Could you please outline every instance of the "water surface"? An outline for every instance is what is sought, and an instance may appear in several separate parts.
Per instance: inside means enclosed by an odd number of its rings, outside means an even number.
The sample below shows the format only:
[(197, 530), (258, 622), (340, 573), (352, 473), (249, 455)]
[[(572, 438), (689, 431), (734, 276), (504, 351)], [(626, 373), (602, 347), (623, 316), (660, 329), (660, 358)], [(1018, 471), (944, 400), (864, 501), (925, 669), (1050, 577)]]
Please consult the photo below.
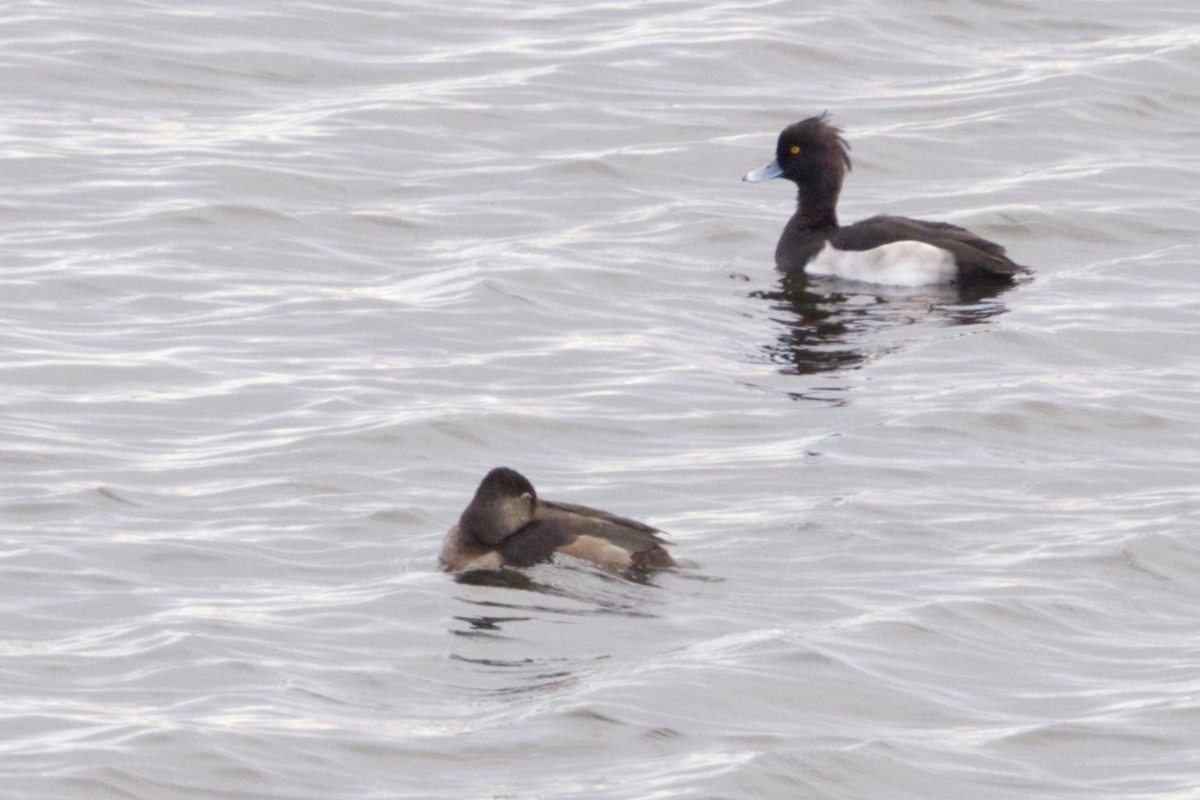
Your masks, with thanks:
[[(1200, 371), (1199, 229), (1200, 23), (1180, 4), (978, 2), (439, 4), (106, 4), (49, 2), (14, 6), (0, 25), (4, 360), (0, 370), (0, 556), (3, 640), (0, 795), (17, 798), (794, 798), (1195, 798), (1200, 755), (1197, 375)], [(844, 220), (891, 212), (956, 222), (1004, 244), (1036, 277), (988, 296), (779, 280), (770, 257), (794, 199), (789, 184), (742, 185), (738, 177), (768, 160), (782, 126), (826, 108), (846, 130), (856, 163), (841, 198)], [(502, 463), (524, 471), (548, 497), (606, 508), (659, 525), (698, 567), (633, 582), (572, 562), (462, 581), (435, 571), (436, 548), (486, 470)]]

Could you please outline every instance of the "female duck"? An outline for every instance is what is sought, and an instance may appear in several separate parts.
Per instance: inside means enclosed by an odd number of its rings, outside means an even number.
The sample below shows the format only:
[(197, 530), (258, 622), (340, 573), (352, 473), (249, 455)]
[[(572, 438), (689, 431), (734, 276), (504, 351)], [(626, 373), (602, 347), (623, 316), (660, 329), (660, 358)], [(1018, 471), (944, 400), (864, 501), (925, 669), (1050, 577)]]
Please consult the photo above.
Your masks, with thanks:
[(744, 176), (743, 180), (753, 183), (783, 176), (799, 186), (798, 208), (785, 228), (775, 252), (779, 269), (899, 286), (951, 284), (1007, 283), (1028, 270), (1007, 259), (1004, 248), (950, 223), (924, 221), (895, 216), (875, 216), (842, 228), (837, 222), (836, 207), (845, 173), (852, 166), (841, 130), (826, 122), (825, 114), (800, 121), (784, 129), (778, 138), (775, 161)]
[(666, 542), (658, 536), (661, 531), (639, 522), (582, 506), (539, 499), (532, 484), (517, 471), (499, 466), (487, 474), (458, 522), (446, 535), (440, 555), (441, 568), (454, 572), (479, 569), (497, 569), (504, 565), (522, 567), (550, 560), (556, 551), (611, 567), (642, 569), (678, 566), (663, 546)]

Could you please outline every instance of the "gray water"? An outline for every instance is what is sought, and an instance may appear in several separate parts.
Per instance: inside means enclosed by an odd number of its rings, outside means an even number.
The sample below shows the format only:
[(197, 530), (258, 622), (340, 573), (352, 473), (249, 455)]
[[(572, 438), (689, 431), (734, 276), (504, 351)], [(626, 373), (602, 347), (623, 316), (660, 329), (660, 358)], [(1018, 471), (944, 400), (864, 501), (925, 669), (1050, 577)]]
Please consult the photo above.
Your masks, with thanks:
[[(8, 4), (0, 18), (3, 253), (0, 496), (0, 797), (65, 798), (1200, 798), (1200, 241), (1200, 14), (1185, 2), (578, 2), (121, 3), (52, 0)], [(738, 181), (770, 158), (779, 128), (826, 108), (846, 131), (856, 164), (841, 198), (843, 220), (887, 212), (956, 222), (1004, 244), (1036, 277), (1006, 292), (975, 296), (816, 282), (784, 292), (771, 253), (794, 201), (790, 184)], [(676, 554), (700, 565), (637, 582), (569, 562), (461, 581), (435, 570), (438, 544), (489, 467), (520, 468), (546, 496), (634, 515), (670, 532)]]

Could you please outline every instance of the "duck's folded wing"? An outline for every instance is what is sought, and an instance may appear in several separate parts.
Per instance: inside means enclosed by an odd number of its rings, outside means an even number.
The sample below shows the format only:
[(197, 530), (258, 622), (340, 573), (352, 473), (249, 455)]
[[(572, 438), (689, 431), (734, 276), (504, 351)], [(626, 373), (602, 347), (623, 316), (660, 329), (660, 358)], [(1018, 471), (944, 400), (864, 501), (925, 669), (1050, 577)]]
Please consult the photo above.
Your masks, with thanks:
[(506, 562), (518, 566), (528, 565), (547, 560), (557, 551), (600, 563), (618, 566), (640, 565), (655, 566), (671, 566), (673, 562), (662, 546), (664, 542), (657, 529), (640, 522), (582, 506), (571, 504), (540, 501), (534, 520), (504, 541), (500, 547)]
[(1003, 246), (982, 238), (968, 230), (950, 223), (911, 219), (905, 217), (880, 215), (841, 228), (830, 237), (831, 245), (842, 250), (866, 250), (900, 240), (914, 240), (942, 248), (952, 253), (960, 267), (981, 269), (1001, 275), (1013, 275), (1027, 271), (1009, 259)]
[(664, 532), (642, 522), (585, 506), (562, 502), (541, 500), (537, 515), (538, 519), (553, 519), (567, 517), (576, 517), (593, 519), (606, 523), (656, 536)]

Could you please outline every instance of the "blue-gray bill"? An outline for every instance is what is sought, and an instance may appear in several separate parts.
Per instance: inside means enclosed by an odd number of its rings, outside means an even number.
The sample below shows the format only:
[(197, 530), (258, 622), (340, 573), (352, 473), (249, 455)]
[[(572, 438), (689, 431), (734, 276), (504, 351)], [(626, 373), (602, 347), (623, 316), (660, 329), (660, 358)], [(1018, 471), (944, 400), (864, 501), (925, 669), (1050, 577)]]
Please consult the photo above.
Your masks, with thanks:
[(759, 169), (750, 172), (745, 175), (742, 180), (748, 182), (759, 182), (780, 177), (784, 173), (777, 160), (772, 160), (770, 163)]

